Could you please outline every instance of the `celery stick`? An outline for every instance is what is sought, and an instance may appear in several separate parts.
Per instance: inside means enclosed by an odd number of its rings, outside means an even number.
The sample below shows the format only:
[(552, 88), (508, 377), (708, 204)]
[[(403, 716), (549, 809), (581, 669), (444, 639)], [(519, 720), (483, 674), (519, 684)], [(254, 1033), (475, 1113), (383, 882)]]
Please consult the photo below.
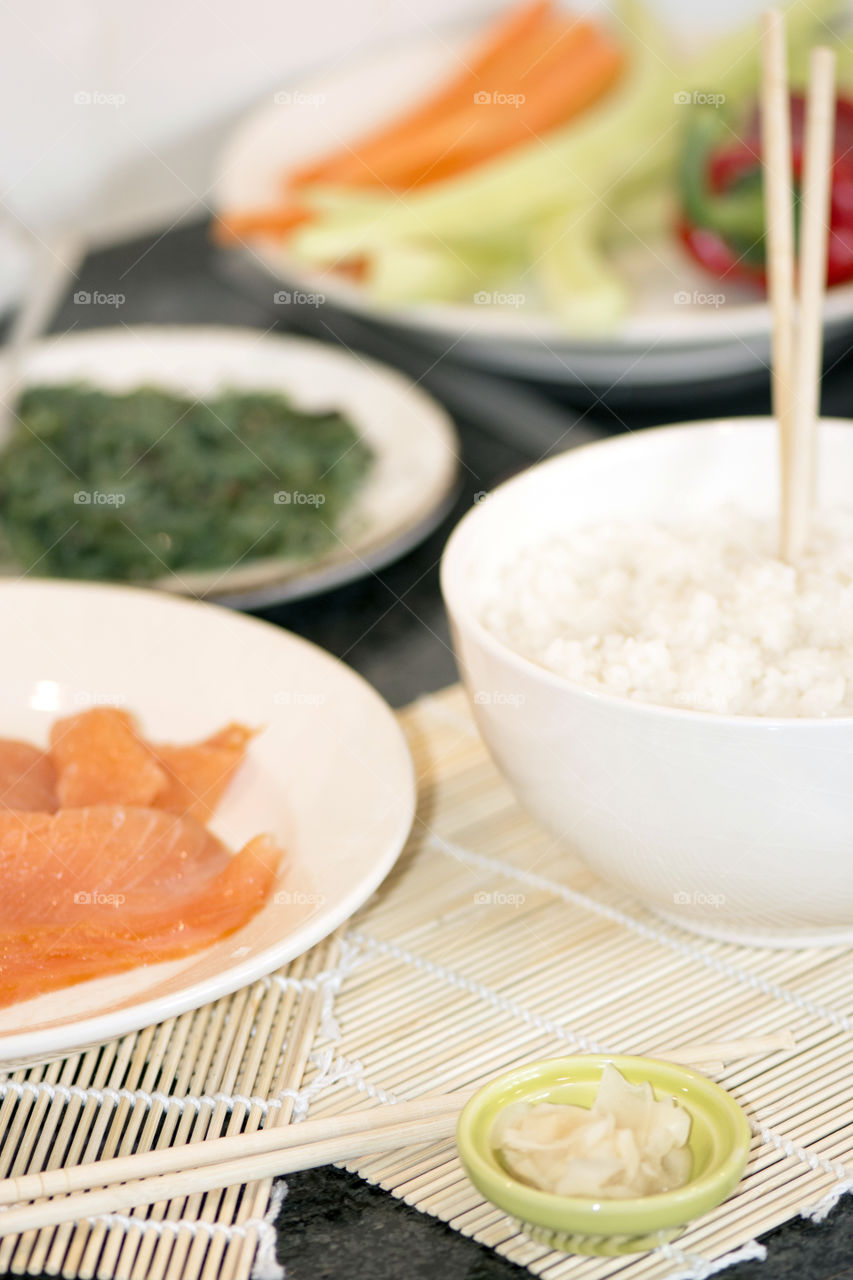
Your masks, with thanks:
[(531, 235), (533, 269), (545, 301), (568, 333), (589, 336), (605, 335), (613, 332), (626, 313), (630, 299), (629, 291), (624, 281), (608, 260), (602, 242), (608, 211), (600, 203), (587, 206), (581, 213), (551, 215)]
[(517, 241), (501, 241), (490, 238), (478, 243), (441, 244), (435, 241), (388, 241), (369, 258), (365, 287), (375, 300), (387, 305), (411, 302), (437, 301), (470, 303), (481, 290), (507, 287), (517, 279), (525, 264)]
[(375, 301), (388, 305), (432, 301), (470, 301), (478, 286), (479, 278), (471, 263), (438, 244), (427, 244), (408, 241), (391, 241), (373, 254), (369, 261), (365, 284), (368, 292)]
[(655, 183), (644, 182), (620, 185), (613, 201), (608, 201), (609, 209), (603, 232), (604, 243), (608, 246), (617, 245), (634, 245), (638, 243), (664, 239), (670, 234), (675, 223), (679, 204), (679, 196), (674, 182), (663, 178)]

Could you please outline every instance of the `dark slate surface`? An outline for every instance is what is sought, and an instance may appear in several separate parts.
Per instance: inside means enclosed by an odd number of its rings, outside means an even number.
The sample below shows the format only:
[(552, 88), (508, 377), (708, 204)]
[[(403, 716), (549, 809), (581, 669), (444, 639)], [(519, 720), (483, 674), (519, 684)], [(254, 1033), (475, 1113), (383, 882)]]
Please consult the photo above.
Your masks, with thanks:
[[(427, 542), (386, 571), (319, 598), (261, 611), (261, 615), (318, 643), (354, 666), (396, 706), (453, 681), (455, 671), (438, 590), (438, 560), (449, 529), (478, 493), (556, 448), (585, 439), (590, 430), (615, 431), (723, 413), (767, 412), (767, 388), (747, 382), (693, 389), (692, 397), (663, 395), (657, 405), (621, 394), (603, 400), (551, 388), (546, 401), (538, 388), (525, 400), (512, 385), (455, 374), (446, 360), (423, 379), (425, 386), (447, 402), (460, 430), (463, 454), (459, 498), (453, 513)], [(351, 345), (394, 360), (417, 377), (433, 360), (326, 313), (275, 307), (270, 285), (234, 271), (210, 250), (203, 227), (191, 226), (90, 256), (75, 289), (126, 295), (120, 308), (75, 304), (70, 297), (57, 316), (55, 330), (125, 323), (217, 323), (309, 331), (331, 340), (337, 331)], [(487, 1250), (346, 1173), (332, 1168), (292, 1175), (280, 1219), (280, 1256), (291, 1280), (417, 1280), (507, 1280), (525, 1273)], [(768, 1262), (739, 1264), (726, 1271), (727, 1280), (853, 1280), (853, 1200), (849, 1196), (821, 1226), (796, 1220), (767, 1235)], [(835, 363), (825, 386), (824, 412), (853, 416), (853, 357), (834, 353)]]

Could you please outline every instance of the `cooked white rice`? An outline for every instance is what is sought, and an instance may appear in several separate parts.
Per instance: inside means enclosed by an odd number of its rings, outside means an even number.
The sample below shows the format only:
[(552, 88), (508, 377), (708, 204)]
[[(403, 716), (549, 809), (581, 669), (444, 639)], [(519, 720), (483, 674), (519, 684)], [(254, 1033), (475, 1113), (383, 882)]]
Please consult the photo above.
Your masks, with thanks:
[(559, 675), (595, 690), (641, 701), (715, 713), (788, 717), (853, 715), (853, 511), (836, 511), (818, 518), (807, 556), (794, 568), (775, 558), (776, 525), (729, 508), (690, 523), (665, 524), (615, 521), (580, 528), (528, 550), (505, 568), (481, 616), (486, 627), (515, 651)]

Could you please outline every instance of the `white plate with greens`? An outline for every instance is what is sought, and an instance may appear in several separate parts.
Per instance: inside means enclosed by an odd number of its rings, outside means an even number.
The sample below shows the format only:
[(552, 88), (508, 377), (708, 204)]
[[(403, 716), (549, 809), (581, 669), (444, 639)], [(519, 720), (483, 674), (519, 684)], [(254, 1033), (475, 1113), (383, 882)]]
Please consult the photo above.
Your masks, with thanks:
[[(5, 569), (8, 575), (125, 581), (250, 607), (306, 596), (368, 574), (401, 555), (436, 526), (454, 499), (458, 441), (444, 409), (403, 376), (371, 360), (311, 340), (236, 328), (143, 326), (76, 333), (35, 345), (25, 363), (19, 421), (0, 455)], [(82, 383), (88, 390), (68, 396), (56, 389)]]
[[(660, 151), (660, 165), (671, 174), (674, 161), (667, 157), (686, 115), (685, 58), (672, 52), (687, 29), (695, 42), (710, 21), (717, 36), (729, 25), (739, 28), (725, 44), (707, 40), (708, 53), (694, 62), (703, 87), (751, 97), (758, 90), (757, 25), (760, 4), (723, 0), (716, 14), (652, 0), (671, 44), (665, 47), (635, 30), (624, 94), (634, 93), (634, 111), (613, 112), (608, 133), (605, 98), (596, 146), (585, 149), (587, 168), (593, 158), (597, 172), (580, 175), (599, 196), (614, 224), (608, 267), (628, 302), (615, 325), (599, 332), (593, 306), (579, 309), (568, 325), (556, 318), (533, 253), (521, 268), (510, 266), (497, 290), (490, 279), (452, 299), (395, 300), (387, 287), (401, 277), (388, 269), (381, 294), (337, 270), (349, 236), (369, 253), (423, 242), (448, 253), (436, 265), (452, 271), (463, 242), (451, 239), (454, 226), (466, 236), (495, 234), (492, 211), (510, 208), (517, 192), (530, 187), (532, 170), (518, 166), (515, 182), (484, 180), (477, 203), (468, 201), (459, 221), (459, 206), (428, 202), (442, 184), (387, 199), (364, 213), (363, 226), (353, 211), (352, 232), (333, 231), (325, 243), (333, 252), (328, 265), (310, 261), (312, 227), (300, 228), (289, 245), (260, 235), (233, 250), (263, 269), (270, 281), (270, 304), (323, 301), (407, 332), (441, 357), (553, 382), (601, 387), (683, 383), (759, 371), (769, 363), (770, 310), (752, 285), (722, 285), (688, 257), (673, 231), (674, 212), (656, 178), (644, 177), (644, 193), (621, 207), (610, 194), (620, 176), (637, 172)], [(220, 210), (243, 210), (280, 205), (288, 172), (392, 120), (460, 65), (460, 57), (471, 44), (472, 28), (435, 33), (352, 57), (267, 99), (234, 128), (220, 158), (215, 200)], [(800, 55), (808, 43), (825, 35), (822, 19), (834, 5), (828, 0), (810, 6), (794, 0), (789, 17), (789, 40)], [(828, 338), (853, 326), (853, 282), (831, 288), (825, 303)], [(521, 224), (498, 233), (506, 251), (528, 233)], [(558, 168), (562, 161), (545, 134), (544, 161)], [(566, 217), (567, 241), (577, 234), (575, 216)], [(283, 283), (287, 303), (274, 302)], [(652, 125), (649, 138), (642, 133), (646, 116)]]

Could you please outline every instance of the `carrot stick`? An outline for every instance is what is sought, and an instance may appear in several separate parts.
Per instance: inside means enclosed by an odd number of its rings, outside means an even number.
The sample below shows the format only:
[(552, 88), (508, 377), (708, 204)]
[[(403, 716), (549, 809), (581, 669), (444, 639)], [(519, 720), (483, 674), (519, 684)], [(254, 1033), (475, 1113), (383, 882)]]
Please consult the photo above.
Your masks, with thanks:
[[(445, 111), (414, 133), (403, 130), (399, 121), (371, 146), (369, 163), (362, 154), (348, 152), (322, 166), (334, 177), (334, 185), (405, 190), (455, 176), (561, 125), (605, 93), (624, 67), (624, 56), (605, 30), (588, 20), (554, 21), (547, 17), (527, 32), (523, 47), (504, 47), (499, 57), (494, 51), (489, 65), (505, 68), (488, 93), (491, 100), (481, 104), (469, 85), (458, 109)], [(214, 228), (214, 238), (223, 245), (261, 234), (283, 239), (292, 231), (320, 215), (297, 198), (270, 208), (224, 213)], [(515, 11), (517, 21), (523, 13), (529, 22), (534, 11), (543, 12), (542, 3)], [(502, 28), (506, 36), (508, 19)]]
[[(564, 48), (580, 41), (584, 35), (580, 25), (551, 20), (532, 32), (523, 43), (507, 49), (489, 77), (470, 81), (467, 92), (456, 107), (424, 121), (419, 128), (399, 132), (395, 129), (392, 137), (375, 142), (371, 148), (350, 151), (336, 166), (333, 181), (330, 177), (326, 182), (338, 186), (370, 187), (411, 185), (406, 173), (418, 174), (432, 165), (446, 144), (447, 135), (458, 135), (471, 127), (472, 119), (483, 115), (483, 102), (500, 93), (504, 99), (525, 97), (521, 82), (535, 76), (543, 60), (557, 43)], [(571, 36), (567, 41), (567, 32), (571, 29)]]
[(373, 172), (363, 168), (358, 176), (354, 174), (348, 185), (358, 186), (382, 184), (398, 191), (451, 177), (562, 124), (606, 92), (623, 68), (624, 55), (606, 36), (590, 23), (576, 22), (551, 41), (534, 67), (527, 68), (493, 95), (490, 102), (479, 104), (472, 100), (466, 111), (436, 121), (433, 126), (373, 157)]
[(288, 188), (317, 183), (332, 184), (346, 183), (353, 166), (358, 172), (369, 162), (373, 149), (392, 145), (410, 137), (412, 133), (446, 115), (470, 105), (474, 94), (481, 87), (490, 88), (484, 82), (504, 75), (507, 56), (514, 57), (521, 53), (529, 39), (544, 28), (551, 16), (552, 0), (525, 0), (522, 4), (510, 10), (485, 35), (480, 45), (466, 59), (462, 70), (447, 81), (437, 91), (389, 124), (384, 124), (374, 132), (331, 154), (288, 174)]
[(229, 246), (244, 239), (260, 235), (266, 235), (280, 238), (285, 237), (288, 233), (316, 216), (311, 209), (295, 204), (285, 204), (280, 207), (240, 210), (221, 214), (214, 223), (211, 231), (214, 242), (222, 246)]
[(625, 62), (623, 52), (608, 41), (599, 39), (584, 44), (580, 59), (571, 66), (551, 66), (548, 72), (528, 95), (526, 101), (510, 116), (509, 111), (486, 113), (486, 119), (444, 146), (439, 161), (420, 181), (435, 181), (452, 176), (496, 156), (512, 147), (533, 141), (538, 136), (567, 122), (604, 94), (622, 72)]

